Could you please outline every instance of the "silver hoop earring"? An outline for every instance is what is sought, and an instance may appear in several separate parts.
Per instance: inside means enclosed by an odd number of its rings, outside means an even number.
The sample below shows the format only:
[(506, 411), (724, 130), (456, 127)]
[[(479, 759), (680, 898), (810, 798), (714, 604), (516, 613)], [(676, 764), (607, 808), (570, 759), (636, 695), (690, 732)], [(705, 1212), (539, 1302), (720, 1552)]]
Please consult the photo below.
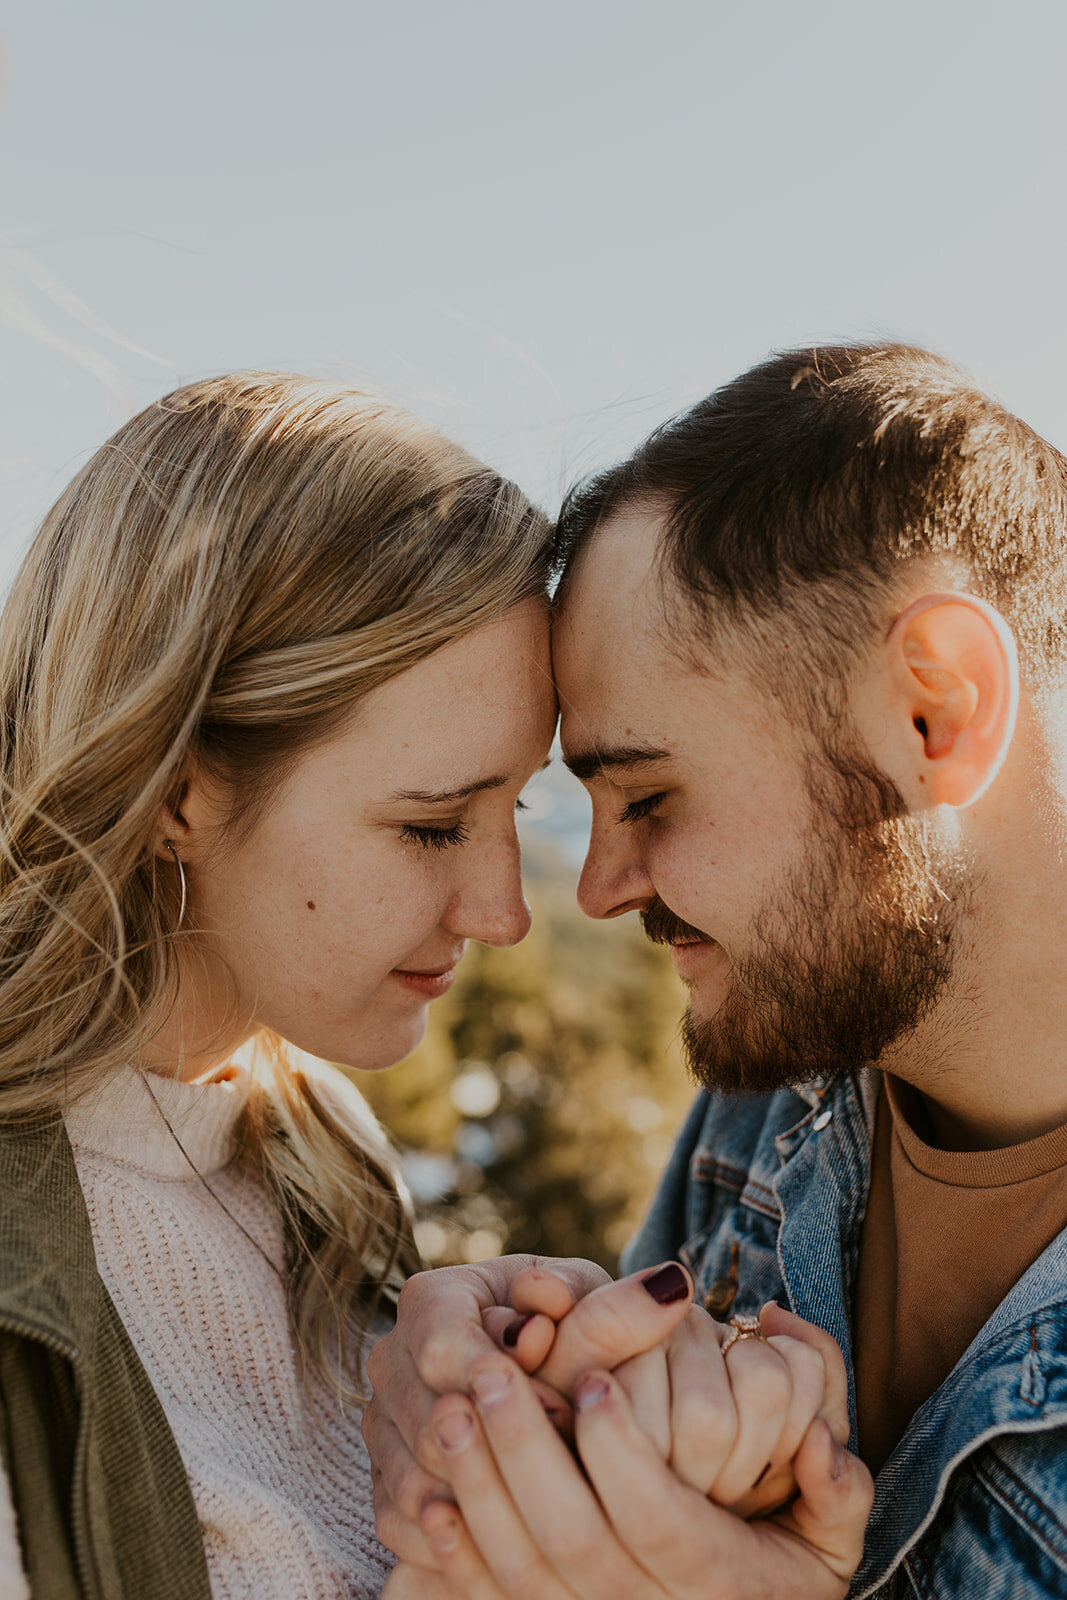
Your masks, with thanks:
[(185, 916), (187, 901), (187, 890), (185, 873), (183, 864), (174, 844), (170, 839), (164, 839), (163, 844), (170, 852), (177, 866), (180, 880), (180, 904), (179, 915), (173, 932), (177, 933), (181, 927)]

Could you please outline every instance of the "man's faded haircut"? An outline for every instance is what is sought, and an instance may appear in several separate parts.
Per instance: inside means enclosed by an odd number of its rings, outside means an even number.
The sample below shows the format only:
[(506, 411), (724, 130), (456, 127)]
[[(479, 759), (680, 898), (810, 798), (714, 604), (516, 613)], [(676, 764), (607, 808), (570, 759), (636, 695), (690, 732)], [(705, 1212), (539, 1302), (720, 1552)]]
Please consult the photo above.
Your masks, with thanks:
[[(853, 668), (888, 630), (912, 561), (934, 557), (949, 568), (951, 585), (967, 588), (995, 606), (1015, 632), (1023, 673), (1035, 690), (1061, 678), (1067, 658), (1067, 460), (1028, 426), (976, 388), (953, 365), (921, 349), (889, 344), (822, 347), (775, 355), (661, 427), (626, 461), (576, 487), (564, 504), (558, 531), (561, 578), (556, 602), (565, 599), (568, 571), (607, 517), (639, 507), (665, 518), (659, 558), (666, 635), (686, 654), (740, 643), (755, 675), (784, 702), (818, 717), (841, 711), (840, 693)], [(679, 626), (677, 596), (688, 608), (692, 627)]]

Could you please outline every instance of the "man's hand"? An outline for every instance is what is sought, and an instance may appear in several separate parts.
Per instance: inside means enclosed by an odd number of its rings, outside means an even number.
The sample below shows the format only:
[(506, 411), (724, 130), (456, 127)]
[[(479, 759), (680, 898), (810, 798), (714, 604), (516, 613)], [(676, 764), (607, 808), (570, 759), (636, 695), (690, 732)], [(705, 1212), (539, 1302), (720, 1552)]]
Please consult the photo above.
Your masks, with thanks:
[(623, 1387), (606, 1371), (588, 1373), (577, 1389), (576, 1441), (587, 1480), (548, 1421), (527, 1379), (499, 1354), (478, 1362), (470, 1377), (474, 1404), (464, 1395), (447, 1396), (434, 1410), (434, 1425), (449, 1468), (456, 1504), (432, 1503), (422, 1512), (421, 1528), (439, 1563), (440, 1577), (399, 1566), (382, 1599), (543, 1600), (737, 1600), (772, 1594), (779, 1600), (841, 1600), (859, 1560), (874, 1487), (864, 1465), (846, 1453), (821, 1419), (810, 1426), (794, 1461), (799, 1498), (769, 1520), (744, 1522), (680, 1481), (639, 1426)]
[(642, 1342), (636, 1334), (646, 1296), (633, 1293), (644, 1274), (596, 1290), (561, 1321), (547, 1359), (543, 1359), (546, 1331), (559, 1290), (549, 1288), (551, 1274), (543, 1268), (536, 1274), (521, 1274), (512, 1284), (513, 1305), (526, 1311), (529, 1323), (509, 1309), (492, 1308), (483, 1313), (483, 1322), (505, 1353), (515, 1357), (524, 1370), (570, 1396), (579, 1377), (595, 1365), (612, 1370), (628, 1396), (639, 1425), (682, 1481), (746, 1518), (765, 1514), (790, 1500), (796, 1491), (792, 1462), (812, 1421), (821, 1417), (842, 1446), (849, 1438), (847, 1371), (840, 1351), (831, 1336), (772, 1302), (760, 1314), (765, 1340), (731, 1340), (726, 1355), (721, 1354), (731, 1330), (695, 1306), (664, 1342), (620, 1364), (610, 1355), (626, 1343), (617, 1326), (621, 1320), (634, 1326), (633, 1347)]

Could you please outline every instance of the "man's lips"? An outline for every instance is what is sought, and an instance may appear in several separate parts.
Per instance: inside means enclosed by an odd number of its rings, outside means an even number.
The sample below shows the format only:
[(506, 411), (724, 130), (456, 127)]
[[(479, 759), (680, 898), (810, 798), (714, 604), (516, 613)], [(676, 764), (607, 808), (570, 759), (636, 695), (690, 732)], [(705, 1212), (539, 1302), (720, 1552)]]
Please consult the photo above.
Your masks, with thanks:
[(693, 941), (679, 941), (668, 946), (671, 961), (676, 970), (683, 979), (689, 979), (698, 975), (706, 966), (709, 960), (722, 950), (715, 940), (702, 939)]

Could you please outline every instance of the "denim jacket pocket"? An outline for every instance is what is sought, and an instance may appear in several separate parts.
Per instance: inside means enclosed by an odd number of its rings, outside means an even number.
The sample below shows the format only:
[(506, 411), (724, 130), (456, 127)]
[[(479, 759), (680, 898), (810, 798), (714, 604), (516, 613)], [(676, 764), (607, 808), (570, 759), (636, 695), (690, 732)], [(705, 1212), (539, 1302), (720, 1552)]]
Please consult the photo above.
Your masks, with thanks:
[[(1067, 1528), (1062, 1464), (1067, 1446), (1067, 1430), (1057, 1428), (1041, 1434), (1001, 1435), (963, 1462), (954, 1474), (941, 1515), (907, 1555), (895, 1577), (908, 1576), (912, 1593), (926, 1600), (1041, 1600), (1067, 1596)], [(901, 1592), (888, 1585), (877, 1594), (886, 1599)]]
[(721, 1321), (735, 1314), (755, 1315), (766, 1301), (786, 1296), (777, 1253), (779, 1216), (774, 1195), (745, 1174), (718, 1169), (709, 1185), (708, 1202), (709, 1223), (686, 1242), (679, 1256), (694, 1275), (697, 1304), (702, 1304)]

